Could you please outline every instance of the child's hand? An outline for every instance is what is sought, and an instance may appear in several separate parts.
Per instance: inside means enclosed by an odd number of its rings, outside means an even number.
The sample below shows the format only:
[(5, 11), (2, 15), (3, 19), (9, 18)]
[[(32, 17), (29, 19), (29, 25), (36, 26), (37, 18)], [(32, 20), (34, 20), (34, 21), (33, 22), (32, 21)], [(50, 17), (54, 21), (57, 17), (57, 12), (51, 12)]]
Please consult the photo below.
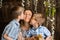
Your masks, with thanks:
[(14, 40), (11, 38), (7, 39), (10, 40)]
[(13, 40), (13, 39), (9, 37), (8, 36), (6, 40)]
[(6, 34), (4, 34), (4, 38), (7, 40), (14, 40)]

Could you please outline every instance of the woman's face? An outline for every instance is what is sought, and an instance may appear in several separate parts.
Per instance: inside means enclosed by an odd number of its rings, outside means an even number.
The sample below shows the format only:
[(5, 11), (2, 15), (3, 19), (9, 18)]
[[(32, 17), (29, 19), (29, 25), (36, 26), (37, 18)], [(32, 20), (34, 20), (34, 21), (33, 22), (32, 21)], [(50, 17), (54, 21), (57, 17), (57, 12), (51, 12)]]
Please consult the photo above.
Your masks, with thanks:
[(25, 16), (24, 20), (27, 22), (29, 22), (31, 18), (32, 14), (33, 13), (29, 10), (26, 10), (25, 12)]

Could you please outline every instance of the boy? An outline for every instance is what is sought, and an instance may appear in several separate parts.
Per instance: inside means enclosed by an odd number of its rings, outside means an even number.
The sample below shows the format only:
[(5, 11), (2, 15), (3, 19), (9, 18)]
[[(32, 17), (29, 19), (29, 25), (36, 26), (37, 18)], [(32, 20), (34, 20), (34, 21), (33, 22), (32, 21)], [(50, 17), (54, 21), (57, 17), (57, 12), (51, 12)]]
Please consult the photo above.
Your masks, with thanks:
[(49, 30), (44, 26), (41, 25), (44, 23), (45, 19), (43, 14), (39, 13), (35, 14), (34, 14), (31, 20), (30, 24), (33, 25), (33, 26), (30, 32), (30, 36), (31, 34), (33, 37), (30, 38), (34, 38), (34, 35), (35, 36), (39, 36), (40, 34), (41, 38), (44, 38), (46, 40), (53, 40), (51, 38), (51, 34)]
[(17, 40), (19, 31), (20, 31), (20, 26), (19, 21), (24, 18), (23, 17), (24, 8), (19, 6), (15, 6), (17, 7), (13, 7), (11, 11), (12, 11), (12, 15), (14, 19), (6, 26), (4, 30), (2, 35), (2, 39), (0, 40)]

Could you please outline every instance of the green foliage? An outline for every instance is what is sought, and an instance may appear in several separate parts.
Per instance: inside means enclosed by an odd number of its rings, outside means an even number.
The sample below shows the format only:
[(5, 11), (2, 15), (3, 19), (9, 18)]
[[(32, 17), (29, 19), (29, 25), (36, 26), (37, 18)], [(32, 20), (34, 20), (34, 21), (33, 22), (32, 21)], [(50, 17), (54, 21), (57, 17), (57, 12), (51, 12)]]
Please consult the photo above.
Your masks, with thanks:
[(51, 11), (52, 16), (54, 16), (56, 11), (56, 9), (57, 8), (53, 7), (52, 6)]
[(55, 5), (54, 7), (50, 2), (46, 1), (44, 1), (44, 5), (46, 9), (45, 10), (47, 17), (49, 15), (54, 16), (56, 11)]

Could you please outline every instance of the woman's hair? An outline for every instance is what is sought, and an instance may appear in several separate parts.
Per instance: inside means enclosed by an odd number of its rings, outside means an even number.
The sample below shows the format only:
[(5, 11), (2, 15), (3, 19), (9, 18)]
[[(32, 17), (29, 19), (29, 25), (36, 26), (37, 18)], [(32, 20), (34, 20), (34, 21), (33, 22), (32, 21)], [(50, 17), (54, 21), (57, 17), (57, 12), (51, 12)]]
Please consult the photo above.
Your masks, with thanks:
[(29, 28), (30, 24), (29, 23), (24, 21), (25, 20), (21, 20), (20, 23), (21, 28), (23, 26), (28, 26)]
[[(22, 11), (24, 12), (24, 8), (20, 6), (16, 6), (11, 9), (12, 16), (13, 18), (17, 18), (18, 15), (21, 15)], [(19, 12), (19, 10), (20, 10), (20, 11)]]

